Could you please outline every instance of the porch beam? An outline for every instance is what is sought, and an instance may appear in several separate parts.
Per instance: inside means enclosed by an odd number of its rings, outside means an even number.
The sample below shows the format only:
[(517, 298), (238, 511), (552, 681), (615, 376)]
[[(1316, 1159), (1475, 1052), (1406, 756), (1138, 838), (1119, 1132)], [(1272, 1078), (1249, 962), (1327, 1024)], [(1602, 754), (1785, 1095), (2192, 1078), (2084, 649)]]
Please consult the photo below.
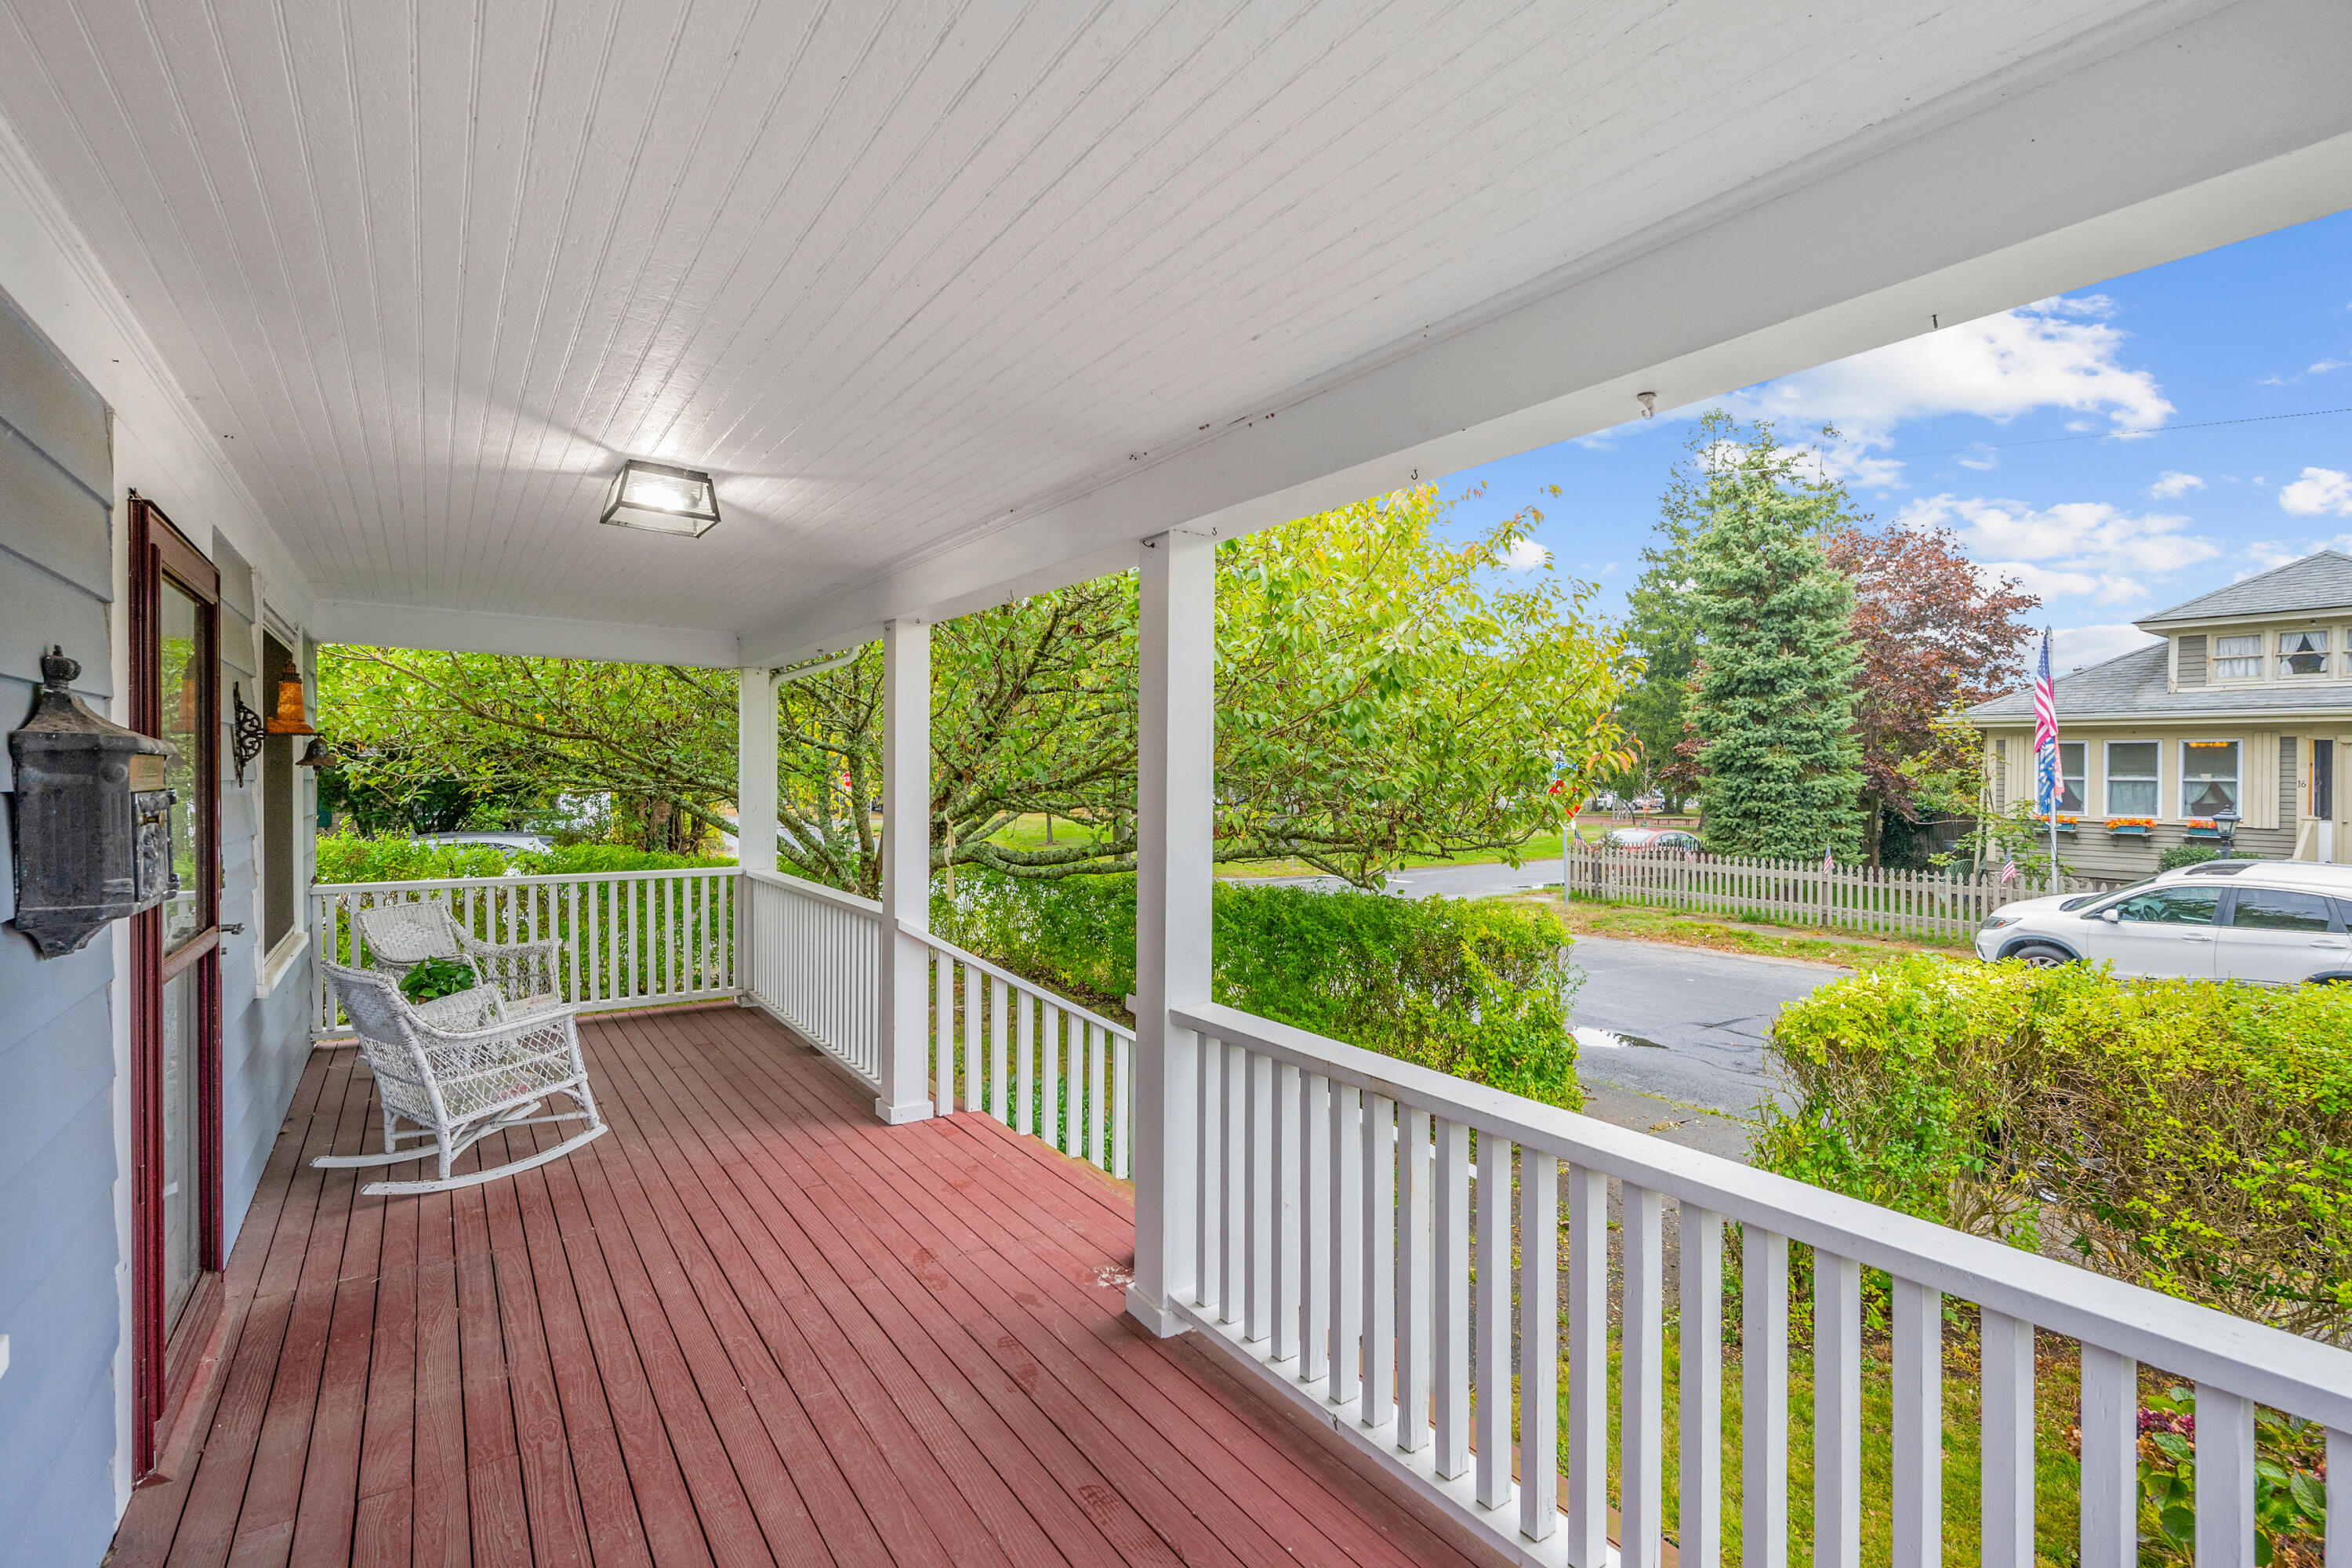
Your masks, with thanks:
[(878, 967), (878, 1117), (890, 1125), (923, 1120), (934, 1113), (929, 1095), (928, 947), (906, 930), (928, 931), (929, 874), (930, 627), (925, 620), (903, 618), (885, 624), (884, 667), (882, 961)]
[(1171, 1335), (1186, 1326), (1179, 1313), (1196, 1284), (1199, 1036), (1171, 1023), (1170, 1010), (1210, 1000), (1213, 802), (1214, 537), (1180, 530), (1146, 538), (1139, 552), (1140, 579), (1135, 1145), (1136, 1261), (1127, 1310), (1155, 1334)]

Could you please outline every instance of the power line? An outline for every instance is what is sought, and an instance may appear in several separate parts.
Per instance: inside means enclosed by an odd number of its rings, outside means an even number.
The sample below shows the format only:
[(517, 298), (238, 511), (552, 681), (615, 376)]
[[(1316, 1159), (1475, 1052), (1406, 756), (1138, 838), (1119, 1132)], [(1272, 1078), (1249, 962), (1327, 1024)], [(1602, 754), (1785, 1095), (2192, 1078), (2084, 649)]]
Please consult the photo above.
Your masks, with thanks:
[(2112, 431), (2074, 435), (2011, 443), (1977, 443), (1951, 448), (1887, 454), (1894, 458), (1914, 458), (1958, 454), (1976, 451), (2009, 449), (2050, 444), (2098, 440), (2136, 440), (2181, 431), (2352, 413), (2352, 406), (2203, 422), (2131, 432)]

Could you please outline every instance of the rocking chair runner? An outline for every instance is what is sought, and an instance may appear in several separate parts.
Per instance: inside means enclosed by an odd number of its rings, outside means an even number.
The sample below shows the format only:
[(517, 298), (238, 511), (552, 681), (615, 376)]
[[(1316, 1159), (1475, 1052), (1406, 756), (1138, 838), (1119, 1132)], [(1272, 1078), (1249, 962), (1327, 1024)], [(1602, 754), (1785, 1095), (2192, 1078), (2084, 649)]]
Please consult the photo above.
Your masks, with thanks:
[(455, 918), (447, 903), (437, 899), (380, 904), (355, 911), (353, 918), (371, 968), (384, 972), (396, 983), (428, 957), (467, 961), (512, 1008), (534, 1011), (560, 1005), (555, 939), (502, 943), (481, 941)]
[[(412, 1006), (387, 976), (327, 963), (323, 966), (358, 1036), (359, 1045), (376, 1080), (384, 1136), (382, 1153), (320, 1156), (311, 1163), (321, 1168), (373, 1167), (436, 1157), (438, 1179), (373, 1182), (362, 1190), (369, 1196), (446, 1192), (511, 1175), (569, 1154), (606, 1131), (592, 1095), (578, 1037), (575, 1008), (559, 1007), (510, 1016), (499, 993), (488, 985)], [(585, 1120), (589, 1126), (552, 1147), (498, 1166), (453, 1176), (452, 1163), (480, 1138), (509, 1128)], [(578, 1109), (562, 1114), (534, 1115), (554, 1093), (565, 1095)], [(397, 1129), (402, 1120), (415, 1124), (409, 1131)]]

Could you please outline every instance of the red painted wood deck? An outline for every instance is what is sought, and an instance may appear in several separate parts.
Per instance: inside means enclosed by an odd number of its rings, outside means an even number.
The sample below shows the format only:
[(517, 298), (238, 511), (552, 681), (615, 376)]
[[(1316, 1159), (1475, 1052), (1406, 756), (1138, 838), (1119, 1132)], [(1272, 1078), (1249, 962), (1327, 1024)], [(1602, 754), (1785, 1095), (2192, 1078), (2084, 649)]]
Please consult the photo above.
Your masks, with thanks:
[(973, 1114), (893, 1129), (874, 1122), (866, 1096), (762, 1015), (721, 1006), (640, 1015), (584, 1025), (594, 1083), (613, 1131), (578, 1154), (509, 1180), (426, 1199), (359, 1197), (360, 1172), (311, 1170), (310, 1155), (373, 1144), (373, 1079), (349, 1049), (316, 1054), (231, 1262), (218, 1375), (121, 1525), (113, 1568), (164, 1563), (667, 1564), (1440, 1563), (1463, 1561), (1418, 1515), (1186, 1341), (1154, 1342), (1121, 1315), (1132, 1208), (1119, 1186)]

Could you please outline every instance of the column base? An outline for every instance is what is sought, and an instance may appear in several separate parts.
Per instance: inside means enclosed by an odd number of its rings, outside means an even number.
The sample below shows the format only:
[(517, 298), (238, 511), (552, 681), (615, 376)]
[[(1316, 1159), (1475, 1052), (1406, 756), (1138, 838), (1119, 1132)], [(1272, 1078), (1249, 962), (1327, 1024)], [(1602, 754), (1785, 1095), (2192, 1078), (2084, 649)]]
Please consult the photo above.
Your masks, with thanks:
[(874, 1106), (878, 1119), (886, 1125), (898, 1125), (930, 1119), (934, 1114), (933, 1103), (928, 1100), (895, 1105), (878, 1098)]
[(1171, 1308), (1153, 1300), (1137, 1284), (1131, 1283), (1127, 1287), (1125, 1303), (1127, 1313), (1157, 1337), (1165, 1338), (1190, 1331), (1192, 1324)]

